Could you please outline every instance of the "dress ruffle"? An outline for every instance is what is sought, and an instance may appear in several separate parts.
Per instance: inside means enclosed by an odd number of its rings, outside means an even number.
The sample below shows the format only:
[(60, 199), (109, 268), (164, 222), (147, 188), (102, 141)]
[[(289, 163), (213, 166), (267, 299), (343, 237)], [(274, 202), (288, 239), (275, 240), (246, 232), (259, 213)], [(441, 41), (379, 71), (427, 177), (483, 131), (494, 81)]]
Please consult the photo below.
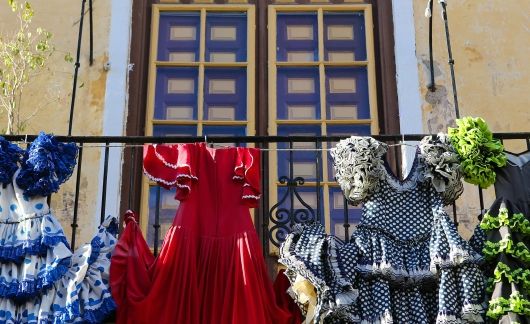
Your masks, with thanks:
[(459, 266), (459, 265), (472, 263), (475, 264), (479, 264), (483, 261), (483, 257), (472, 248), (459, 234), (456, 227), (447, 214), (441, 207), (434, 213), (436, 214), (433, 227), (433, 230), (430, 241), (431, 261), (430, 267), (431, 271), (436, 272), (438, 268), (443, 268)]
[(422, 171), (422, 176), (430, 180), (434, 188), (440, 195), (445, 205), (451, 204), (463, 193), (462, 174), (459, 157), (445, 134), (441, 133), (435, 136), (427, 136), (422, 139), (419, 145), (419, 149), (421, 153), (421, 157), (424, 161), (424, 167)]
[(392, 235), (377, 228), (373, 228), (365, 225), (359, 225), (354, 235), (355, 243), (361, 252), (361, 256), (355, 268), (361, 274), (365, 276), (371, 276), (382, 277), (398, 285), (408, 285), (435, 279), (436, 274), (430, 271), (429, 242), (429, 235), (409, 240), (400, 240)]
[(85, 245), (76, 250), (68, 260), (67, 271), (51, 285), (45, 294), (39, 294), (23, 302), (17, 302), (12, 299), (0, 298), (0, 323), (72, 323), (77, 322), (100, 323), (115, 309), (115, 304), (108, 289), (110, 258), (110, 254), (116, 243), (116, 237), (106, 229), (115, 227), (117, 220), (110, 216), (100, 227), (99, 231), (91, 243)]
[(16, 222), (0, 222), (0, 262), (13, 262), (18, 263), (23, 262), (25, 257), (31, 255), (45, 255), (48, 248), (61, 244), (69, 248), (69, 245), (63, 231), (61, 226), (55, 218), (48, 213), (41, 215), (33, 215), (20, 219)]
[(516, 208), (514, 204), (499, 197), (493, 204), (480, 223), (480, 228), (487, 235), (482, 251), (486, 259), (488, 282), (487, 290), (489, 297), (488, 317), (501, 322), (520, 316), (530, 320), (530, 282), (530, 258), (529, 221), (527, 217)]
[(377, 190), (379, 181), (384, 175), (384, 169), (383, 162), (381, 158), (386, 152), (388, 148), (386, 144), (378, 141), (370, 137), (363, 137), (354, 136), (340, 141), (330, 152), (333, 159), (336, 180), (339, 184), (346, 198), (354, 205), (356, 205), (364, 201)]
[[(332, 298), (330, 288), (328, 284), (331, 273), (325, 258), (328, 253), (327, 240), (327, 236), (323, 227), (319, 224), (311, 224), (309, 225), (295, 225), (292, 232), (281, 246), (279, 262), (287, 267), (285, 274), (295, 287), (289, 291), (294, 300), (298, 303), (304, 315), (308, 317), (308, 310), (310, 304), (314, 305), (314, 322), (319, 323), (332, 306)], [(308, 281), (313, 286), (316, 291), (316, 296), (301, 296), (302, 292), (296, 291), (296, 283), (300, 282), (299, 276)], [(307, 247), (311, 246), (311, 252)]]
[(11, 183), (12, 178), (14, 174), (18, 168), (18, 164), (21, 160), (24, 152), (21, 148), (14, 144), (6, 140), (0, 136), (0, 183), (5, 185)]
[(75, 143), (66, 143), (58, 142), (53, 135), (41, 132), (37, 138), (32, 143), (28, 149), (21, 164), (21, 168), (16, 178), (17, 185), (24, 190), (25, 197), (42, 196), (46, 196), (58, 191), (61, 184), (68, 180), (76, 166), (78, 149)]
[(154, 145), (144, 145), (144, 155), (143, 166), (144, 174), (151, 180), (156, 182), (163, 187), (167, 189), (173, 188), (177, 188), (176, 198), (180, 200), (186, 199), (189, 195), (192, 189), (193, 183), (198, 180), (193, 160), (192, 159), (194, 148), (193, 144), (184, 144), (168, 145), (154, 144)]

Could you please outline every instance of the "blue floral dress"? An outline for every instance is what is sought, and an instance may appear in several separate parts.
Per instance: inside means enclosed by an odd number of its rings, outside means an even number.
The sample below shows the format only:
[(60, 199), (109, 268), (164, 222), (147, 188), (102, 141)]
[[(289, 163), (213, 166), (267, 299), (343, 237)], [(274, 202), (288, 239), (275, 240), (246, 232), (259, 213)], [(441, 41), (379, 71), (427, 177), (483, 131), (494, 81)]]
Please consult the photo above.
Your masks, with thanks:
[[(401, 181), (394, 175), (382, 157), (387, 152), (387, 145), (369, 137), (353, 137), (340, 141), (332, 151), (337, 180), (349, 202), (355, 205), (362, 203), (362, 219), (347, 243), (327, 234), (320, 224), (297, 226), (280, 248), (280, 262), (287, 267), (286, 273), (293, 284), (291, 294), (314, 323), (453, 323), (483, 322), (485, 281), (478, 265), (483, 259), (459, 235), (444, 206), (453, 202), (463, 191), (458, 157), (443, 134), (424, 138), (418, 147), (412, 169), (406, 179)], [(316, 292), (313, 301), (307, 293), (296, 289), (304, 279), (311, 283)]]
[(116, 242), (117, 221), (113, 218), (106, 219), (91, 242), (72, 252), (60, 224), (52, 214), (46, 196), (58, 190), (60, 185), (69, 178), (75, 166), (77, 153), (77, 148), (74, 143), (66, 144), (57, 142), (52, 136), (41, 133), (28, 149), (24, 150), (0, 137), (0, 233), (0, 323), (66, 323), (81, 322), (100, 323), (115, 307), (108, 288), (108, 275), (111, 253)]

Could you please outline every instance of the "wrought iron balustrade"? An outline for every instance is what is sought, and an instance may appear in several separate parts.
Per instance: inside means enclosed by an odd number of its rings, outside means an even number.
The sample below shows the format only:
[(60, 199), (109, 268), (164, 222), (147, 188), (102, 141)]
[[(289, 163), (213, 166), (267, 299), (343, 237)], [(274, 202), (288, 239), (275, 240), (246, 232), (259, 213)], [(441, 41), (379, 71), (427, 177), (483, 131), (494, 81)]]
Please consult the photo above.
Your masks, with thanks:
[[(323, 154), (322, 144), (336, 142), (346, 136), (322, 136), (318, 137), (298, 136), (226, 136), (222, 137), (208, 137), (208, 143), (212, 144), (235, 143), (239, 145), (253, 145), (262, 150), (262, 195), (261, 204), (255, 214), (255, 225), (262, 241), (264, 253), (268, 253), (273, 246), (279, 246), (295, 224), (324, 221), (328, 215), (323, 215), (322, 188), (331, 181), (322, 178), (323, 158), (327, 158), (327, 153)], [(74, 203), (71, 212), (71, 222), (72, 232), (70, 240), (73, 247), (76, 243), (76, 230), (79, 225), (79, 211), (80, 181), (86, 162), (83, 157), (83, 152), (89, 149), (101, 149), (103, 168), (101, 183), (101, 194), (100, 219), (103, 220), (107, 213), (105, 208), (109, 199), (120, 199), (126, 202), (126, 206), (133, 206), (139, 197), (133, 191), (123, 192), (120, 197), (107, 197), (108, 178), (115, 174), (109, 174), (109, 150), (118, 150), (124, 159), (130, 159), (136, 167), (132, 169), (141, 172), (142, 145), (149, 143), (178, 143), (203, 142), (205, 137), (153, 137), (57, 136), (57, 140), (76, 142), (80, 148), (76, 173), (69, 181), (75, 181)], [(305, 149), (310, 154), (314, 154), (314, 164), (317, 176), (309, 185), (307, 179), (297, 175), (294, 168), (295, 143), (314, 143), (314, 149)], [(152, 246), (158, 253), (161, 235), (160, 208), (160, 189), (157, 189), (155, 199), (157, 207), (154, 211), (154, 221), (150, 225), (154, 231)], [(375, 135), (374, 138), (387, 143), (396, 143), (402, 140), (409, 141), (418, 141), (425, 135), (419, 134), (409, 135)], [(288, 169), (278, 173), (278, 167), (270, 163), (271, 157), (278, 152), (275, 148), (282, 146), (280, 150), (287, 153)], [(504, 140), (517, 140), (526, 142), (526, 147), (530, 150), (530, 132), (523, 133), (496, 133), (494, 137)], [(349, 237), (353, 225), (349, 219), (349, 206), (343, 197), (343, 233), (345, 238)], [(15, 135), (6, 135), (5, 139), (13, 141), (30, 142), (37, 136)], [(304, 188), (316, 194), (316, 203), (312, 204), (304, 200), (300, 192)], [(273, 202), (268, 194), (271, 185), (276, 185), (283, 190)], [(475, 202), (480, 211), (485, 208), (482, 190), (477, 187), (479, 200)], [(136, 175), (131, 171), (129, 186), (140, 188), (140, 184), (133, 181)], [(394, 162), (396, 170), (399, 170), (399, 150), (395, 150)], [(454, 221), (458, 223), (455, 205), (453, 208)], [(270, 184), (271, 179), (277, 184)]]

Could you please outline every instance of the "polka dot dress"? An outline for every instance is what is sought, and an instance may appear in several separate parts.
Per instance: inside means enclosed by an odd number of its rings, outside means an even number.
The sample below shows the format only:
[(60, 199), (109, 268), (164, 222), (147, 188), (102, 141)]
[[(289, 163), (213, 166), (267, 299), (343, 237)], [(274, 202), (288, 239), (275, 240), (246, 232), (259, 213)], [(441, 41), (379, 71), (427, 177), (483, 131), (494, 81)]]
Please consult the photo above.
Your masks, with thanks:
[[(281, 262), (287, 266), (292, 278), (296, 276), (307, 277), (307, 273), (311, 273), (311, 280), (317, 291), (314, 302), (318, 306), (314, 318), (315, 322), (338, 323), (441, 323), (482, 322), (484, 293), (484, 279), (477, 265), (482, 258), (460, 237), (454, 224), (444, 209), (444, 205), (453, 201), (462, 193), (458, 163), (454, 152), (443, 135), (426, 138), (420, 143), (411, 172), (403, 181), (395, 177), (381, 157), (386, 151), (386, 145), (372, 138), (356, 137), (341, 141), (332, 152), (337, 179), (345, 195), (352, 204), (363, 203), (361, 221), (352, 235), (350, 242), (344, 243), (324, 233), (323, 226), (316, 224), (299, 228), (291, 234), (281, 249)], [(301, 239), (309, 233), (319, 233), (310, 241)]]
[[(41, 133), (29, 148), (24, 151), (0, 137), (0, 180), (1, 184), (0, 189), (0, 323), (71, 323), (78, 322), (99, 323), (116, 308), (109, 290), (108, 275), (111, 253), (116, 243), (117, 221), (114, 217), (107, 218), (91, 242), (72, 252), (60, 224), (54, 216), (47, 203), (47, 196), (58, 189), (60, 184), (69, 177), (75, 164), (77, 149), (74, 144), (56, 143), (52, 136)], [(67, 155), (69, 149), (73, 154)]]

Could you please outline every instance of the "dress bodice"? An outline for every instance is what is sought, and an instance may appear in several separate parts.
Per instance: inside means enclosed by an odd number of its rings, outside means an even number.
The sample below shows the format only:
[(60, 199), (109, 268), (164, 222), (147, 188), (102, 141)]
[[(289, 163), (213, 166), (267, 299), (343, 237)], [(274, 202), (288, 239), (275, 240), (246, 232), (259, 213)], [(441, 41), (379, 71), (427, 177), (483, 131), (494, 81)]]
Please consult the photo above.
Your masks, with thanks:
[(502, 168), (497, 171), (496, 177), (495, 188), (496, 196), (509, 200), (513, 203), (526, 215), (530, 215), (530, 150), (521, 154), (515, 154), (506, 152), (507, 160), (507, 164)]
[(166, 188), (177, 187), (177, 192), (175, 198), (181, 201), (173, 225), (183, 226), (195, 232), (200, 232), (205, 235), (222, 236), (243, 232), (253, 228), (252, 220), (249, 216), (249, 207), (257, 207), (260, 196), (260, 157), (258, 149), (248, 148), (209, 148), (203, 143), (193, 143), (189, 144), (165, 145), (149, 145), (145, 147), (144, 158), (144, 171), (148, 177)]

